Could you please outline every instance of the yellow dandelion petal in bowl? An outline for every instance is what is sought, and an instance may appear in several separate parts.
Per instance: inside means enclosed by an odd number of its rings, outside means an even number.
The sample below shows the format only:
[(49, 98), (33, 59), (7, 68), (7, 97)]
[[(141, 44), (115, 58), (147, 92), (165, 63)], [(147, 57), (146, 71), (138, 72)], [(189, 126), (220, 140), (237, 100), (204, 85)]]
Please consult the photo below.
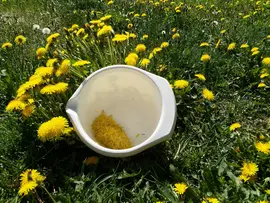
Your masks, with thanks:
[(69, 127), (68, 124), (68, 122), (66, 118), (59, 116), (60, 117), (55, 117), (48, 121), (41, 124), (38, 130), (38, 138), (43, 142), (47, 141), (51, 141), (58, 140), (61, 136), (65, 130), (65, 129)]
[(270, 154), (270, 142), (268, 142), (264, 143), (259, 141), (260, 142), (256, 142), (255, 146), (257, 150), (258, 151), (266, 154)]
[(146, 58), (143, 58), (140, 62), (140, 64), (142, 67), (146, 67), (150, 64), (150, 60)]
[(146, 50), (146, 46), (143, 44), (138, 44), (136, 47), (136, 51), (139, 52), (145, 52)]
[(203, 54), (201, 57), (201, 61), (205, 63), (209, 61), (210, 61), (211, 57), (207, 54)]
[(189, 83), (188, 81), (184, 80), (176, 80), (174, 83), (174, 88), (177, 89), (183, 89), (187, 87), (188, 87)]
[(22, 35), (18, 35), (15, 39), (14, 41), (17, 45), (21, 45), (25, 43), (26, 42), (26, 38)]
[(202, 94), (204, 98), (210, 101), (214, 100), (215, 97), (212, 91), (208, 90), (206, 87), (204, 90), (203, 88)]
[(38, 59), (44, 58), (44, 57), (47, 52), (46, 48), (42, 47), (38, 48), (36, 51), (36, 55)]
[(231, 51), (235, 49), (236, 47), (236, 43), (234, 42), (232, 43), (230, 43), (227, 48), (228, 51)]
[(241, 169), (242, 175), (248, 176), (248, 177), (256, 175), (256, 174), (259, 170), (258, 165), (256, 163), (250, 162), (243, 162), (243, 167)]
[(69, 59), (64, 59), (61, 63), (55, 74), (57, 77), (58, 77), (68, 72), (70, 67), (70, 65), (71, 63)]
[(2, 44), (1, 48), (4, 49), (11, 48), (12, 46), (13, 45), (9, 42), (6, 42)]
[(186, 189), (188, 188), (186, 184), (184, 183), (177, 183), (173, 186), (176, 186), (173, 188), (176, 193), (181, 195), (185, 193)]
[(243, 44), (239, 47), (242, 49), (248, 48), (250, 46), (247, 44)]
[(52, 67), (40, 67), (36, 69), (34, 74), (37, 75), (42, 76), (40, 77), (51, 76), (53, 74), (54, 68)]
[(233, 131), (241, 127), (241, 124), (237, 122), (232, 124), (231, 124), (229, 128), (230, 131)]
[(266, 66), (270, 67), (270, 57), (265, 57), (264, 59), (263, 57), (262, 63), (265, 67)]
[(160, 46), (160, 48), (163, 48), (161, 49), (168, 47), (169, 45), (169, 43), (167, 42), (162, 42)]
[(202, 42), (200, 45), (200, 47), (208, 47), (209, 45), (210, 44), (206, 42)]
[(72, 64), (73, 67), (80, 67), (85, 65), (90, 64), (90, 62), (86, 60), (80, 60)]
[(33, 191), (38, 185), (36, 182), (32, 181), (29, 182), (23, 185), (21, 185), (19, 190), (18, 193), (20, 196), (24, 196), (28, 194), (29, 194), (29, 192)]
[(6, 107), (6, 111), (9, 112), (16, 110), (22, 110), (26, 107), (26, 103), (25, 103), (22, 101), (15, 99), (13, 100), (11, 100)]
[(204, 75), (202, 74), (195, 74), (195, 78), (196, 77), (200, 80), (205, 81), (206, 79)]

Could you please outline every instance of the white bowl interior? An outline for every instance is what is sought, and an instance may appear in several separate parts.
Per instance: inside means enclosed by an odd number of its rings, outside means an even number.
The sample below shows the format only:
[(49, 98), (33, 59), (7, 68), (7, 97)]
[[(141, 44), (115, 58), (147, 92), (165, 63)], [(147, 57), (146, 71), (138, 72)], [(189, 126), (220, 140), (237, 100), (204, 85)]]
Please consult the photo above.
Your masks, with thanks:
[(78, 101), (77, 105), (78, 109), (78, 116), (81, 124), (85, 132), (94, 140), (91, 128), (92, 123), (97, 116), (104, 110), (107, 115), (112, 115), (113, 119), (121, 126), (122, 126), (132, 142), (132, 147), (140, 144), (149, 138), (155, 130), (158, 124), (161, 114), (162, 102), (160, 92), (158, 88), (150, 78), (142, 72), (132, 69), (117, 67), (111, 69), (107, 69), (96, 74), (87, 81), (82, 88), (78, 96)]

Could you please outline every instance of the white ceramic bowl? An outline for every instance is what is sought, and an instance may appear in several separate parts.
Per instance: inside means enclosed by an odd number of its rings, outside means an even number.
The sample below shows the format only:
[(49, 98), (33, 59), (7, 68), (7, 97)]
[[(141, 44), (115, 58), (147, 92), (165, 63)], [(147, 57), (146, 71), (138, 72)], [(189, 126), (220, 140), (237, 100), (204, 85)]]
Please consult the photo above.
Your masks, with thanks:
[[(67, 103), (66, 111), (80, 139), (91, 149), (103, 155), (113, 157), (126, 157), (134, 155), (169, 138), (172, 134), (175, 126), (176, 118), (176, 104), (174, 94), (167, 80), (161, 77), (135, 67), (124, 65), (113, 65), (101, 69), (93, 73), (85, 79)], [(112, 115), (115, 121), (121, 125), (124, 129), (132, 143), (134, 147), (120, 150), (111, 149), (101, 146), (96, 142), (91, 130), (91, 125), (94, 119), (100, 114), (103, 109), (107, 115)]]

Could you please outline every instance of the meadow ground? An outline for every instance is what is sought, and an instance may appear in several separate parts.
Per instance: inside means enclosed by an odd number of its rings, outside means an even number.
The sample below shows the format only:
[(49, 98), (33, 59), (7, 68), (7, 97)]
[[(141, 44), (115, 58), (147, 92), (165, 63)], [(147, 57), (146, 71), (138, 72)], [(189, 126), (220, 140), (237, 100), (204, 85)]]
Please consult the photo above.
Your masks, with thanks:
[[(187, 202), (268, 203), (270, 195), (270, 53), (270, 0), (255, 1), (251, 0), (225, 1), (218, 0), (202, 1), (189, 0), (185, 3), (177, 1), (150, 1), (146, 0), (128, 1), (61, 0), (35, 1), (1, 0), (0, 5), (0, 45), (0, 202), (179, 202)], [(166, 78), (170, 82), (176, 97), (178, 118), (175, 130), (171, 139), (133, 157), (121, 159), (109, 158), (96, 154), (80, 142), (67, 119), (65, 108), (66, 102), (86, 76), (98, 69), (111, 64), (127, 64), (136, 66)]]

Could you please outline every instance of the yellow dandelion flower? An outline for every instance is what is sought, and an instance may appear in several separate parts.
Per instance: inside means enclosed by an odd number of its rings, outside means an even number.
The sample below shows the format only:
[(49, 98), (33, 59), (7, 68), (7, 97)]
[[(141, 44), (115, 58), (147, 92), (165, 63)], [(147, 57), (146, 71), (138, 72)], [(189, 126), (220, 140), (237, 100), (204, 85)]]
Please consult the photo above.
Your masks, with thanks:
[(71, 30), (78, 30), (79, 26), (78, 24), (73, 24), (71, 28), (73, 29)]
[(176, 33), (172, 35), (172, 39), (176, 39), (180, 37), (180, 34), (178, 33)]
[(259, 50), (259, 48), (257, 47), (253, 47), (251, 50), (251, 52), (255, 52)]
[(112, 0), (107, 3), (108, 5), (112, 5), (114, 2)]
[(48, 121), (41, 124), (38, 130), (38, 137), (42, 142), (49, 141), (58, 140), (63, 134), (65, 129), (69, 127), (68, 124), (68, 122), (66, 118), (59, 116), (60, 117), (55, 117)]
[(235, 49), (236, 47), (236, 43), (232, 42), (234, 43), (230, 43), (228, 46), (227, 50), (230, 51)]
[(256, 142), (255, 146), (257, 150), (258, 151), (266, 154), (270, 154), (270, 142), (262, 143), (264, 142)]
[(160, 48), (165, 48), (169, 46), (169, 43), (167, 42), (162, 42), (160, 46)]
[(178, 30), (175, 28), (173, 28), (172, 31), (174, 33)]
[(268, 73), (264, 73), (260, 75), (260, 77), (261, 79), (269, 76), (269, 74)]
[(25, 43), (26, 42), (26, 38), (22, 35), (20, 35), (16, 37), (14, 41), (17, 45), (21, 45)]
[(146, 13), (141, 13), (143, 14), (140, 16), (145, 17), (148, 15)]
[(144, 34), (142, 38), (144, 40), (149, 38), (150, 37), (146, 34)]
[(55, 74), (57, 77), (58, 77), (68, 72), (70, 67), (70, 60), (66, 59), (64, 59), (57, 70)]
[(263, 201), (256, 202), (259, 203), (270, 203), (266, 200), (261, 200)]
[(49, 67), (54, 67), (55, 63), (59, 62), (58, 61), (58, 59), (56, 58), (51, 58), (53, 59), (48, 59), (46, 63), (46, 66)]
[(177, 183), (173, 186), (175, 186), (174, 189), (174, 190), (176, 193), (181, 195), (185, 193), (186, 189), (188, 188), (186, 184), (184, 183)]
[(11, 48), (12, 46), (13, 45), (9, 42), (4, 42), (6, 43), (3, 43), (1, 47), (2, 49)]
[(39, 184), (39, 183), (43, 182), (46, 178), (46, 177), (41, 175), (40, 172), (39, 172), (35, 169), (28, 169), (26, 170), (20, 174), (21, 185), (27, 184), (28, 182), (33, 181)]
[(91, 20), (90, 22), (91, 24), (96, 25), (102, 22), (100, 21), (102, 20)]
[(110, 19), (111, 19), (112, 15), (107, 15), (105, 16), (100, 18), (101, 21), (106, 21)]
[(252, 56), (258, 55), (260, 52), (261, 51), (254, 51), (253, 53), (252, 51)]
[(34, 112), (36, 106), (32, 104), (30, 105), (28, 105), (23, 109), (22, 114), (23, 116), (28, 117)]
[(249, 177), (252, 176), (257, 175), (255, 174), (259, 171), (258, 166), (256, 163), (250, 162), (243, 162), (243, 167), (241, 169), (242, 175), (249, 176)]
[(174, 87), (177, 89), (184, 89), (184, 88), (188, 87), (189, 83), (188, 81), (184, 80), (176, 80), (174, 83)]
[(133, 24), (129, 23), (127, 27), (129, 29), (131, 29), (133, 26)]
[(99, 162), (99, 158), (95, 156), (90, 156), (92, 157), (89, 157), (84, 161), (85, 165), (95, 165)]
[(37, 75), (42, 76), (40, 77), (51, 76), (53, 74), (54, 68), (52, 67), (40, 67), (36, 69), (34, 74)]
[(139, 52), (145, 52), (146, 50), (146, 46), (143, 44), (138, 44), (136, 47), (136, 51)]
[(220, 34), (223, 34), (227, 31), (224, 29), (220, 31)]
[(123, 34), (116, 34), (112, 40), (112, 41), (116, 42), (120, 42), (125, 41), (129, 38), (127, 35)]
[(36, 182), (32, 181), (29, 182), (23, 185), (21, 185), (19, 190), (18, 193), (20, 196), (24, 196), (26, 195), (31, 191), (35, 189), (38, 185)]
[(265, 193), (270, 195), (270, 189), (266, 189), (268, 190), (265, 190)]
[(47, 85), (40, 90), (40, 93), (43, 94), (48, 94), (61, 93), (65, 92), (68, 88), (68, 83), (60, 82), (54, 85), (50, 85), (52, 84)]
[(150, 60), (146, 58), (143, 58), (140, 62), (140, 64), (142, 67), (146, 67), (150, 64)]
[(203, 54), (201, 57), (201, 61), (205, 63), (209, 61), (210, 61), (211, 57), (207, 54)]
[(270, 35), (269, 35), (265, 38), (270, 39)]
[(132, 33), (131, 32), (128, 36), (130, 37), (128, 38), (132, 38), (135, 39), (137, 37), (136, 34)]
[(239, 179), (245, 181), (243, 182), (248, 182), (246, 181), (250, 180), (250, 177), (242, 174), (239, 176)]
[(203, 41), (200, 45), (200, 47), (206, 47), (207, 46), (208, 48), (209, 44), (210, 43), (204, 42)]
[(99, 29), (100, 28), (103, 27), (105, 24), (106, 23), (102, 22), (97, 25)]
[(136, 59), (134, 60), (138, 60), (138, 58), (139, 58), (137, 54), (132, 52), (133, 53), (129, 53), (128, 57), (132, 57)]
[[(218, 199), (216, 198), (208, 197), (210, 198), (206, 198), (207, 202), (208, 203), (219, 203)], [(202, 203), (206, 203), (206, 201), (202, 201)]]
[(241, 18), (246, 19), (250, 17), (250, 15), (246, 15)]
[(44, 58), (45, 55), (47, 51), (44, 47), (41, 47), (36, 50), (36, 55), (38, 59)]
[(219, 39), (215, 46), (216, 49), (220, 46), (221, 40)]
[(15, 99), (13, 100), (11, 100), (6, 107), (6, 111), (8, 112), (16, 110), (23, 110), (25, 108), (26, 104), (22, 101)]
[(206, 80), (205, 76), (202, 74), (195, 74), (195, 78), (196, 77), (201, 80), (204, 81)]
[(78, 37), (84, 35), (85, 33), (85, 29), (84, 28), (80, 28), (76, 33), (76, 37), (77, 35)]
[(202, 94), (204, 98), (210, 101), (214, 100), (214, 96), (213, 92), (209, 90), (206, 88), (204, 88)]
[(157, 54), (157, 53), (162, 51), (162, 48), (161, 47), (157, 47), (155, 48), (154, 48), (152, 52), (154, 55)]
[(141, 16), (137, 13), (138, 14), (134, 14), (134, 17), (139, 17)]
[(59, 33), (55, 33), (51, 34), (48, 38), (47, 36), (47, 43), (50, 44), (56, 40), (60, 35)]
[(71, 65), (74, 67), (80, 67), (85, 65), (90, 64), (90, 62), (86, 60), (79, 60)]
[(135, 66), (137, 62), (137, 60), (133, 57), (128, 56), (128, 57), (125, 58), (125, 62), (128, 66), (129, 65)]
[(265, 66), (270, 66), (270, 57), (265, 57), (264, 59), (263, 57), (262, 64)]
[(262, 82), (258, 84), (258, 88), (266, 87), (266, 84), (263, 82)]
[(241, 124), (237, 122), (232, 124), (231, 124), (229, 128), (230, 130), (231, 131), (235, 131), (233, 130), (237, 129), (241, 127)]
[(108, 25), (104, 25), (97, 33), (97, 36), (100, 37), (105, 35), (109, 35), (108, 34), (113, 32), (113, 28), (112, 27)]
[(250, 46), (247, 44), (243, 44), (239, 47), (243, 49), (244, 48), (248, 48)]

